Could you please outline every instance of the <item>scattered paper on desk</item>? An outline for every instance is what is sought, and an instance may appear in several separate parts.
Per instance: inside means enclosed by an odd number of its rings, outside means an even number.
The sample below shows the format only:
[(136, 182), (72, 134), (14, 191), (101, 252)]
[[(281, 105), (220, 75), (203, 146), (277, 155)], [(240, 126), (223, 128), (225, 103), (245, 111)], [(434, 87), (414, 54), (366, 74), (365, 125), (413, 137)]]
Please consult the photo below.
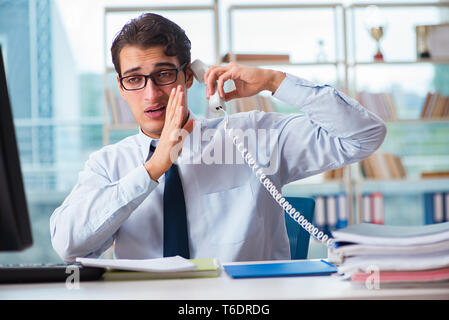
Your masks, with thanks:
[(85, 266), (109, 268), (115, 269), (136, 271), (159, 272), (168, 272), (187, 271), (196, 270), (197, 268), (196, 264), (180, 256), (175, 256), (173, 257), (169, 257), (150, 259), (138, 259), (134, 260), (124, 259), (106, 259), (84, 258), (78, 258), (75, 260)]

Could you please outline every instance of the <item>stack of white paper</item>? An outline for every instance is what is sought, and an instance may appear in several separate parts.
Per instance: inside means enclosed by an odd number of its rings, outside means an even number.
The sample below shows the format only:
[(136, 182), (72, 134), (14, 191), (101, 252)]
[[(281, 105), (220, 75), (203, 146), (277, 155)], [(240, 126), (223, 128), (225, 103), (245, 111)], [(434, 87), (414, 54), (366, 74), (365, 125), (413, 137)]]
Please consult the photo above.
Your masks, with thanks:
[(197, 265), (191, 261), (180, 256), (176, 256), (172, 257), (168, 257), (152, 259), (129, 260), (127, 259), (104, 259), (82, 258), (78, 258), (75, 260), (85, 266), (109, 268), (121, 270), (139, 271), (156, 272), (167, 272), (190, 271), (197, 269)]
[(391, 279), (404, 279), (418, 276), (424, 272), (434, 271), (441, 273), (441, 269), (449, 269), (449, 222), (419, 226), (390, 226), (364, 223), (350, 226), (333, 232), (333, 236), (337, 244), (336, 248), (330, 253), (340, 257), (343, 261), (338, 269), (339, 273), (343, 273), (354, 278), (354, 274), (366, 273), (374, 270), (388, 274)]

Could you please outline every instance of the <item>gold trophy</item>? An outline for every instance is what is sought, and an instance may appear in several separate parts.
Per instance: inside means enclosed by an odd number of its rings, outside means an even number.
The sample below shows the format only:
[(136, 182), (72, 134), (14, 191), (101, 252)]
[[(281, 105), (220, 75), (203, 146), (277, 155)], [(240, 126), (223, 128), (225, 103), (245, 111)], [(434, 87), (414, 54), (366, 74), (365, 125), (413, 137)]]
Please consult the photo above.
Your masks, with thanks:
[(384, 36), (386, 25), (386, 21), (384, 17), (377, 6), (371, 5), (367, 7), (365, 14), (365, 25), (371, 37), (376, 41), (376, 45), (377, 49), (374, 57), (374, 61), (383, 62), (384, 58), (381, 50), (380, 43), (381, 38)]
[(380, 39), (383, 37), (384, 33), (384, 27), (382, 26), (374, 26), (376, 27), (371, 27), (369, 31), (372, 38), (375, 39), (377, 47), (377, 51), (374, 56), (374, 60), (379, 62), (383, 62), (384, 60), (383, 55), (380, 48)]
[(421, 25), (420, 26), (416, 26), (417, 42), (417, 49), (418, 57), (421, 58), (430, 58), (430, 54), (427, 45), (427, 26)]

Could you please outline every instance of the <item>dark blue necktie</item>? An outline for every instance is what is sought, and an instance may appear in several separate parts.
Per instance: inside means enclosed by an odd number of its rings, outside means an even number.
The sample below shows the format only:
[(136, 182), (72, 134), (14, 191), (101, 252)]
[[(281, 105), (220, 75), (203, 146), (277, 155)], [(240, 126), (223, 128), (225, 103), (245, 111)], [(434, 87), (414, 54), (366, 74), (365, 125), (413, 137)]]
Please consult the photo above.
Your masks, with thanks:
[[(165, 173), (165, 185), (163, 199), (163, 209), (164, 213), (163, 220), (163, 253), (164, 257), (179, 255), (188, 259), (190, 258), (187, 225), (186, 209), (184, 195), (177, 164), (173, 164), (171, 168)], [(154, 151), (155, 147), (151, 145), (149, 150)]]

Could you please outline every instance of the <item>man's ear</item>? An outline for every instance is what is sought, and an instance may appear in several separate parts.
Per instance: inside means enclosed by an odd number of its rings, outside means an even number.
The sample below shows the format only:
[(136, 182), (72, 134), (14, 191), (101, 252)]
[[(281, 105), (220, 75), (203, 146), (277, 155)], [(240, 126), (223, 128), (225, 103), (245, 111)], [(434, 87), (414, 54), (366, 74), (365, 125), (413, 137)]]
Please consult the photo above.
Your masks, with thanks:
[(186, 83), (186, 87), (190, 89), (193, 84), (194, 78), (193, 73), (190, 67), (190, 63), (187, 68), (186, 66), (185, 73)]
[(120, 94), (123, 97), (121, 98), (125, 98), (124, 95), (124, 90), (121, 84), (120, 79), (118, 74), (116, 77), (119, 90)]

